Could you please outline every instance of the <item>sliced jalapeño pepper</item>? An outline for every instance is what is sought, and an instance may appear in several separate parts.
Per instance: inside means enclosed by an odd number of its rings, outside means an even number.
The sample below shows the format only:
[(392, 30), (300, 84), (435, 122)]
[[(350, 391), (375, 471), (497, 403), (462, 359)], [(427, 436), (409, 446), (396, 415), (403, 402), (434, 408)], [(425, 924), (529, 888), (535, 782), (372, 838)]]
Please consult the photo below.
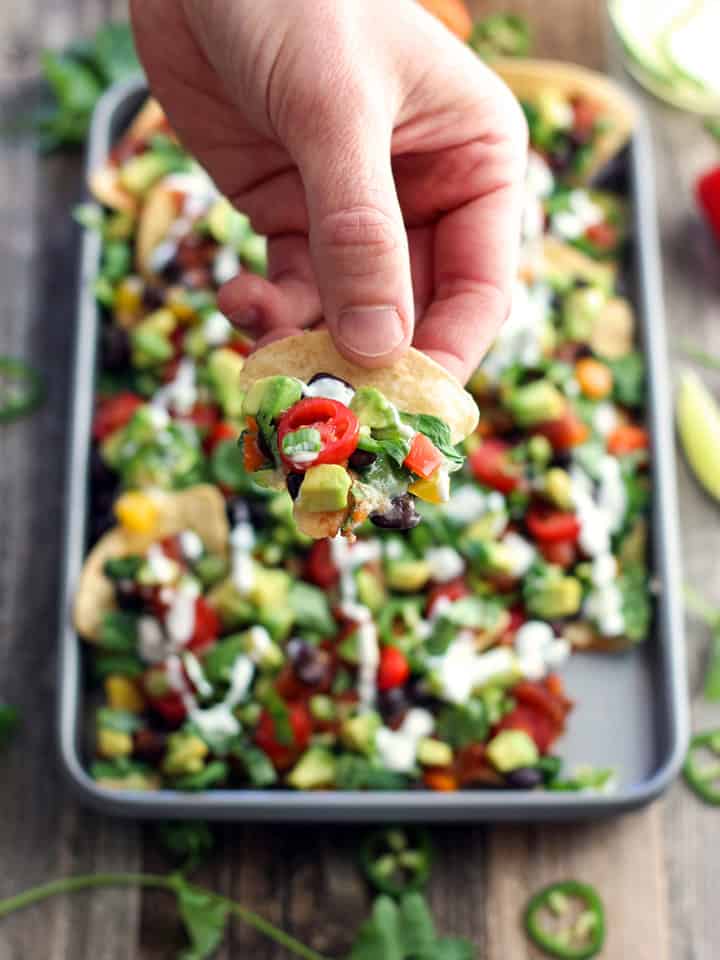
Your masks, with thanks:
[(421, 828), (392, 828), (375, 831), (367, 836), (361, 848), (361, 864), (370, 883), (380, 892), (395, 896), (422, 889), (426, 884), (429, 877), (432, 858), (432, 848), (428, 832)]
[(44, 393), (42, 381), (39, 374), (35, 371), (21, 359), (8, 356), (0, 356), (0, 423), (8, 423), (33, 411), (41, 403)]
[(604, 908), (600, 897), (592, 887), (575, 881), (567, 881), (547, 886), (532, 897), (525, 911), (525, 927), (528, 935), (537, 946), (550, 956), (568, 960), (587, 960), (597, 955), (602, 948), (605, 936)]
[[(720, 730), (713, 730), (697, 734), (692, 738), (683, 770), (686, 781), (691, 788), (704, 802), (714, 805), (720, 805)], [(718, 758), (713, 762), (701, 763), (701, 755), (708, 752)]]

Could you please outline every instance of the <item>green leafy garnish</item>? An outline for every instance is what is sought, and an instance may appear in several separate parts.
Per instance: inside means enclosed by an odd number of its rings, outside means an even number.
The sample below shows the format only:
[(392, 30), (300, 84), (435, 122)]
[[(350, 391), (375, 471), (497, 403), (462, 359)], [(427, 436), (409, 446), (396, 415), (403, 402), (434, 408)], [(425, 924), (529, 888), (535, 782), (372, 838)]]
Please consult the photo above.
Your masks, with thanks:
[(645, 391), (645, 360), (639, 352), (632, 352), (624, 356), (617, 358), (603, 358), (603, 362), (610, 368), (613, 376), (613, 399), (618, 403), (626, 407), (635, 408), (641, 407), (644, 401)]
[(181, 954), (181, 960), (203, 960), (210, 957), (223, 939), (229, 911), (226, 901), (208, 892), (198, 890), (181, 883), (178, 888), (178, 908), (191, 946)]
[(426, 436), (444, 456), (451, 471), (461, 469), (465, 461), (464, 455), (452, 444), (449, 426), (442, 420), (434, 416), (426, 414), (402, 414), (402, 421)]

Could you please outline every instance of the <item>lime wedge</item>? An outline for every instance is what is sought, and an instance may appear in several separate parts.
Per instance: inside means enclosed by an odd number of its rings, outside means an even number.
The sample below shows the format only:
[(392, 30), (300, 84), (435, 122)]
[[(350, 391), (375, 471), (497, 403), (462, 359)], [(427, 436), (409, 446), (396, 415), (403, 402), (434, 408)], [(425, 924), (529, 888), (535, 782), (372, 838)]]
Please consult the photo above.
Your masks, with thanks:
[(681, 376), (677, 399), (676, 412), (679, 435), (688, 461), (693, 472), (700, 483), (714, 498), (720, 500), (720, 409), (713, 397), (698, 376), (693, 371), (684, 371)]

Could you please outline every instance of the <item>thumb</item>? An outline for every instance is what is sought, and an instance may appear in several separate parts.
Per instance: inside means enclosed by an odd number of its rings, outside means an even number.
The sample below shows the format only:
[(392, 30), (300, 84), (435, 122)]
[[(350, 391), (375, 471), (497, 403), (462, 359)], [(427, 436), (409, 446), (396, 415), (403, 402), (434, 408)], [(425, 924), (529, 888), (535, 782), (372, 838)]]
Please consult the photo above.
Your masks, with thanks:
[(414, 312), (408, 242), (391, 169), (391, 129), (382, 130), (382, 123), (359, 111), (350, 118), (345, 110), (343, 116), (330, 117), (323, 125), (323, 140), (314, 139), (299, 150), (298, 164), (305, 188), (309, 222), (310, 249), (325, 319), (338, 350), (352, 361), (371, 368), (393, 364), (407, 349), (413, 336)]

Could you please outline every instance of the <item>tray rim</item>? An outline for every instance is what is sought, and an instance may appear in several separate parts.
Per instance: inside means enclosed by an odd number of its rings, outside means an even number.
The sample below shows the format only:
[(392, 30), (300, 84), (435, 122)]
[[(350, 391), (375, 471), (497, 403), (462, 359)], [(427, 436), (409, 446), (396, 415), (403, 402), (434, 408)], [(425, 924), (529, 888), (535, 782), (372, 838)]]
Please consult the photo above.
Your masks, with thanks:
[[(98, 309), (91, 289), (102, 244), (98, 235), (85, 230), (82, 240), (72, 383), (73, 389), (66, 480), (63, 563), (60, 606), (59, 691), (57, 702), (58, 744), (63, 772), (80, 801), (110, 815), (149, 818), (197, 818), (253, 822), (361, 822), (403, 820), (434, 822), (571, 821), (613, 815), (645, 805), (665, 791), (681, 769), (689, 738), (689, 716), (682, 608), (677, 587), (682, 583), (674, 457), (675, 447), (660, 265), (660, 255), (650, 131), (641, 109), (631, 141), (630, 160), (635, 236), (643, 238), (635, 245), (636, 301), (648, 374), (648, 421), (652, 435), (654, 504), (652, 514), (655, 573), (666, 587), (657, 597), (655, 635), (668, 708), (662, 758), (649, 778), (611, 794), (580, 794), (520, 791), (437, 793), (408, 790), (388, 792), (330, 791), (307, 793), (236, 789), (181, 793), (173, 791), (118, 791), (100, 786), (88, 775), (80, 759), (81, 641), (72, 625), (71, 612), (75, 584), (83, 561), (86, 524), (86, 471), (90, 433)], [(104, 160), (110, 147), (111, 129), (116, 113), (147, 89), (140, 77), (114, 85), (99, 101), (93, 115), (85, 166), (86, 174)]]

